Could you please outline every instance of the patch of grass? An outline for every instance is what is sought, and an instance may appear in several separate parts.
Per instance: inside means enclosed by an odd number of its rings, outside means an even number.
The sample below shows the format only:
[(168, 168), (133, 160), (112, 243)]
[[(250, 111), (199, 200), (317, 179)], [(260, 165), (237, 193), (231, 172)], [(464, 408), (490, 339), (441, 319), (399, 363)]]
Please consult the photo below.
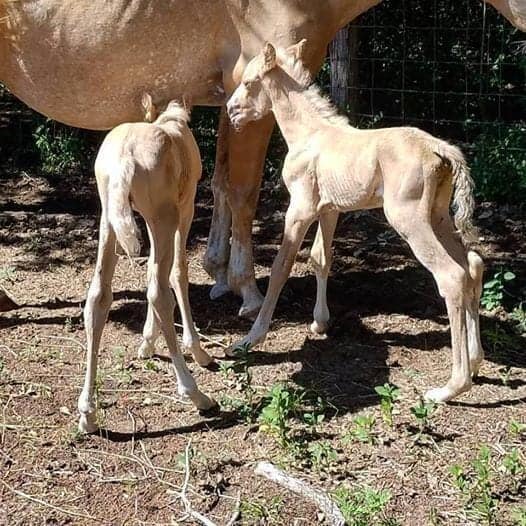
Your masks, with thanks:
[(329, 441), (325, 440), (323, 441), (314, 442), (308, 445), (308, 454), (313, 467), (319, 470), (329, 467), (337, 461), (338, 457), (337, 452)]
[(522, 435), (526, 436), (526, 424), (515, 420), (511, 420), (508, 425), (508, 430), (510, 435), (514, 438), (521, 438)]
[(116, 367), (114, 373), (118, 381), (119, 385), (130, 385), (133, 381), (133, 376), (131, 372), (127, 363), (126, 356), (126, 349), (123, 347), (116, 347), (111, 350), (116, 359)]
[[(500, 463), (497, 462), (488, 446), (484, 445), (480, 449), (478, 455), (465, 467), (457, 464), (450, 467), (453, 485), (458, 491), (461, 497), (462, 506), (467, 517), (478, 524), (489, 526), (499, 524), (500, 511), (499, 506), (503, 495), (511, 493), (518, 494), (523, 484), (523, 476), (525, 469), (524, 462), (518, 449), (514, 447), (510, 452), (505, 452)], [(500, 493), (497, 492), (497, 487), (501, 489)]]
[(396, 402), (400, 397), (400, 389), (397, 387), (386, 382), (384, 385), (375, 387), (375, 392), (379, 395), (382, 417), (384, 421), (389, 427), (393, 427), (393, 421), (394, 407)]
[(16, 271), (15, 267), (7, 266), (3, 266), (5, 267), (0, 268), (0, 283), (7, 282), (12, 284), (16, 282)]
[(344, 486), (340, 486), (332, 494), (335, 501), (349, 526), (385, 526), (398, 524), (385, 516), (385, 509), (391, 499), (391, 495), (389, 491), (385, 490), (379, 490), (366, 486), (350, 489)]
[(343, 439), (345, 443), (350, 443), (354, 441), (363, 443), (374, 444), (376, 440), (374, 429), (376, 422), (374, 415), (361, 415), (353, 418), (353, 425), (349, 431), (344, 435)]
[(253, 376), (250, 368), (252, 364), (252, 357), (250, 353), (250, 347), (248, 344), (234, 350), (236, 360), (233, 362), (222, 362), (220, 365), (220, 373), (227, 382), (228, 386), (235, 389), (241, 393), (242, 397), (230, 397), (226, 395), (223, 396), (221, 402), (224, 407), (238, 412), (243, 421), (251, 425), (256, 419), (259, 404), (256, 403), (256, 392), (253, 383)]
[(271, 524), (277, 522), (281, 514), (281, 510), (283, 506), (283, 500), (281, 496), (276, 496), (268, 500), (260, 498), (252, 499), (242, 499), (240, 503), (240, 509), (242, 524)]

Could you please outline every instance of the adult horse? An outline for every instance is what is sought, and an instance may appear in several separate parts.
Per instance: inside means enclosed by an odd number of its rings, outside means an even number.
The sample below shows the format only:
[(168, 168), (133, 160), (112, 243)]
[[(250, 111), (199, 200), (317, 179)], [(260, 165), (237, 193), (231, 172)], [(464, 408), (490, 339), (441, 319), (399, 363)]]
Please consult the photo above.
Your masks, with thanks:
[[(237, 85), (245, 65), (260, 50), (264, 40), (285, 47), (303, 38), (309, 40), (305, 55), (306, 66), (314, 73), (321, 65), (328, 44), (339, 28), (382, 0), (328, 0), (322, 3), (306, 0), (93, 0), (86, 2), (75, 0), (0, 0), (0, 80), (17, 96), (34, 109), (54, 119), (73, 126), (91, 129), (108, 129), (120, 123), (141, 119), (141, 95), (148, 90), (158, 102), (185, 96), (192, 104), (222, 106)], [(230, 289), (244, 297), (240, 315), (252, 315), (258, 310), (262, 299), (255, 283), (251, 241), (251, 227), (258, 195), (265, 153), (274, 122), (270, 117), (246, 127), (242, 134), (233, 132), (223, 111), (221, 117), (213, 188), (215, 201), (214, 212), (205, 265), (217, 282), (211, 293), (213, 298)], [(519, 27), (526, 28), (523, 0), (487, 0)]]

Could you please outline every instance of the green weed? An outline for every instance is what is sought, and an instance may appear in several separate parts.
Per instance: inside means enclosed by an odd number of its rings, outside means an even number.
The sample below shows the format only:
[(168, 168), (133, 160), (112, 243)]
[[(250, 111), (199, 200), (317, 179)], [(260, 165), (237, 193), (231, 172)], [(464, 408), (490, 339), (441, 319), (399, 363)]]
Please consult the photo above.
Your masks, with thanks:
[(434, 402), (424, 402), (421, 398), (418, 403), (410, 409), (417, 422), (419, 430), (419, 434), (422, 434), (429, 425), (431, 417), (436, 410), (437, 406)]

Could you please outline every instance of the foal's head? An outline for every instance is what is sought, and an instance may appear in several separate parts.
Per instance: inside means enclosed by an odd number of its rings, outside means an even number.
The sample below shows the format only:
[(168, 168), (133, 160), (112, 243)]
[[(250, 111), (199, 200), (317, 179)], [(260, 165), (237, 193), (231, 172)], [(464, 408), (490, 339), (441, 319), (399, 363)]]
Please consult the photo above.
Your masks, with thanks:
[(277, 48), (267, 42), (261, 52), (248, 63), (243, 73), (241, 83), (234, 92), (227, 103), (227, 110), (231, 121), (236, 129), (240, 129), (249, 122), (261, 119), (270, 112), (272, 107), (270, 98), (263, 85), (265, 78), (277, 68), (285, 68), (289, 76), (292, 70), (297, 70), (295, 77), (299, 73), (301, 77), (301, 82), (307, 82), (308, 73), (301, 62), (302, 53), (307, 40), (303, 39), (296, 44), (285, 49)]

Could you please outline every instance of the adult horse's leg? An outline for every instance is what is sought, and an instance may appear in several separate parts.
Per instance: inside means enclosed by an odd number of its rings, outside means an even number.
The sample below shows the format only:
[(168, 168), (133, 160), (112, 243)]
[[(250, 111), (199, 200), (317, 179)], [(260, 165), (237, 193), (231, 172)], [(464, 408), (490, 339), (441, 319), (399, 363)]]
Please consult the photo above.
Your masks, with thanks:
[(263, 302), (263, 297), (257, 287), (255, 280), (252, 239), (252, 225), (255, 215), (263, 171), (265, 157), (273, 127), (275, 122), (272, 115), (257, 122), (251, 123), (241, 132), (236, 132), (230, 126), (229, 133), (229, 176), (227, 189), (228, 201), (232, 215), (232, 236), (230, 257), (228, 269), (228, 282), (232, 291), (242, 296), (242, 305), (239, 311), (239, 316), (254, 318), (257, 314)]
[(230, 235), (232, 219), (227, 199), (228, 162), (229, 120), (224, 106), (220, 114), (214, 173), (212, 181), (212, 187), (214, 199), (213, 215), (209, 233), (206, 253), (203, 260), (204, 268), (211, 277), (215, 279), (215, 283), (210, 292), (210, 296), (213, 300), (218, 298), (230, 290), (227, 277), (228, 264), (230, 253)]
[[(256, 285), (255, 280), (251, 233), (259, 192), (265, 155), (274, 123), (273, 117), (268, 117), (248, 125), (241, 132), (236, 132), (230, 125), (225, 114), (222, 113), (218, 143), (218, 163), (214, 176), (214, 215), (211, 228), (205, 266), (214, 276), (217, 282), (211, 293), (212, 297), (217, 297), (226, 290), (230, 289), (235, 293), (242, 296), (243, 302), (239, 312), (239, 316), (254, 317), (262, 304), (263, 298)], [(232, 238), (227, 269), (228, 244), (230, 221), (228, 207), (231, 213)]]

